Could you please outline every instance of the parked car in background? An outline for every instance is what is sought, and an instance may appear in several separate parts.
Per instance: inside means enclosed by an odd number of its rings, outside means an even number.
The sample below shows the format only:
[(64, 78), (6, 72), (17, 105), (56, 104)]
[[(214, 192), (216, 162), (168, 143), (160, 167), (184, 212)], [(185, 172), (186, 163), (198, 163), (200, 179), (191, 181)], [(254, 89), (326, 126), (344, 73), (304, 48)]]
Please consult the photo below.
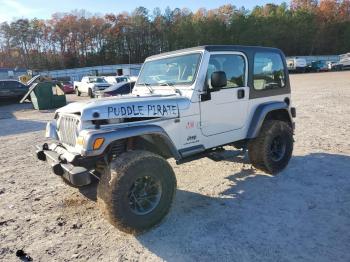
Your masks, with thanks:
[(290, 58), (286, 60), (288, 69), (289, 72), (293, 72), (304, 73), (306, 72), (307, 64), (306, 59), (302, 58), (301, 58), (295, 57), (297, 58)]
[(28, 91), (29, 90), (28, 86), (27, 86), (20, 82), (16, 80), (0, 80), (0, 98), (1, 100), (8, 99), (15, 99), (19, 101)]
[(134, 81), (132, 82), (123, 82), (115, 84), (108, 88), (104, 90), (95, 92), (95, 97), (98, 98), (114, 96), (127, 94), (131, 93), (134, 87), (135, 83)]
[(63, 90), (65, 94), (70, 94), (75, 93), (75, 90), (72, 82), (70, 81), (64, 81), (66, 82), (62, 82), (62, 90)]
[(320, 60), (316, 61), (312, 61), (308, 68), (308, 71), (311, 72), (325, 72), (329, 70), (328, 66), (326, 61), (323, 61)]
[(343, 65), (338, 62), (332, 62), (328, 64), (328, 67), (330, 71), (339, 71), (343, 70)]
[(339, 56), (340, 58), (340, 62), (339, 60), (338, 66), (339, 70), (350, 69), (350, 53), (345, 53), (347, 54), (343, 54)]
[(111, 85), (103, 78), (105, 77), (89, 76), (84, 76), (81, 81), (74, 81), (74, 85), (75, 93), (79, 96), (83, 93), (84, 93), (88, 94), (92, 99), (94, 96), (94, 92), (99, 90), (103, 90), (107, 88)]
[(108, 83), (113, 84), (124, 82), (130, 82), (130, 77), (128, 76), (107, 76), (103, 78), (108, 82)]

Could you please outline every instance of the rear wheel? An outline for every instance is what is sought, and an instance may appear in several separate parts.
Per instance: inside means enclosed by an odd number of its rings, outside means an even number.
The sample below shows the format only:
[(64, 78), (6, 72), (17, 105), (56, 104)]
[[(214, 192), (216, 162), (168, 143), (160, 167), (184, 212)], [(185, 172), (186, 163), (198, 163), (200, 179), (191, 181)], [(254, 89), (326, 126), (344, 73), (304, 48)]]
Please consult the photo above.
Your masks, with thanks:
[(148, 229), (154, 226), (160, 222), (168, 212), (174, 197), (176, 189), (176, 180), (174, 172), (168, 162), (160, 156), (147, 151), (136, 150), (124, 153), (111, 163), (110, 168), (101, 177), (97, 192), (98, 196), (98, 203), (102, 211), (112, 225), (125, 232), (132, 233), (138, 233)]
[(276, 174), (283, 170), (287, 166), (292, 155), (293, 147), (293, 133), (291, 128), (286, 122), (274, 120), (269, 120), (264, 122), (258, 137), (252, 140), (248, 144), (248, 151), (250, 160), (253, 166), (266, 172), (270, 174)]
[(79, 90), (78, 91), (78, 87), (75, 87), (75, 92), (77, 96), (80, 96), (81, 94)]

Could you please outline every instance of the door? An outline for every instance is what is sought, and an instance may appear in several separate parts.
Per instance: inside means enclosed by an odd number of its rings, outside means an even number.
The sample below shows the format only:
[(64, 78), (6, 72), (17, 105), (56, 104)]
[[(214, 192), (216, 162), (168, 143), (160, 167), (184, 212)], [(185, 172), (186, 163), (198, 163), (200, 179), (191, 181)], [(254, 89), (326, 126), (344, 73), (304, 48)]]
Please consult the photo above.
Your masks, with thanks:
[(84, 93), (88, 93), (88, 87), (90, 83), (89, 77), (83, 77), (80, 83), (79, 84), (78, 88), (80, 92)]
[(14, 91), (17, 97), (21, 97), (21, 98), (27, 93), (28, 89), (26, 86), (21, 83), (17, 81), (13, 81), (13, 82), (12, 86), (13, 84)]
[(4, 87), (4, 85), (5, 81), (0, 81), (0, 98), (4, 98), (7, 97), (7, 93)]
[[(244, 54), (237, 52), (219, 52), (211, 54), (209, 61), (207, 73), (206, 83), (208, 94), (204, 102), (203, 98), (200, 104), (201, 116), (201, 128), (203, 135), (208, 136), (227, 132), (240, 129), (244, 127), (246, 121), (247, 115), (249, 93), (249, 89), (247, 86), (247, 60)], [(218, 91), (211, 91), (212, 89), (210, 81), (211, 74), (216, 71), (223, 71), (226, 73), (227, 81), (227, 85)]]

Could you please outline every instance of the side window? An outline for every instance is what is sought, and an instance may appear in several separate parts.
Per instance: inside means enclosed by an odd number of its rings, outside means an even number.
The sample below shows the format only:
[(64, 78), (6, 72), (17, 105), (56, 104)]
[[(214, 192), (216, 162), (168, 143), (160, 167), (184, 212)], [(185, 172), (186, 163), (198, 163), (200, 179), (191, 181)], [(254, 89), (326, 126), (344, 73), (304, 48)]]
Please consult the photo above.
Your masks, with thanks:
[(211, 85), (210, 81), (212, 73), (216, 71), (223, 71), (226, 73), (227, 81), (227, 86), (223, 88), (230, 88), (241, 87), (245, 86), (246, 77), (245, 72), (246, 65), (243, 56), (234, 54), (219, 54), (215, 55), (211, 55), (210, 57), (207, 74), (207, 78), (209, 89), (211, 89)]
[(274, 89), (281, 88), (285, 87), (285, 76), (284, 67), (282, 59), (280, 55), (276, 53), (260, 52), (256, 52), (254, 59), (254, 89), (259, 90)]

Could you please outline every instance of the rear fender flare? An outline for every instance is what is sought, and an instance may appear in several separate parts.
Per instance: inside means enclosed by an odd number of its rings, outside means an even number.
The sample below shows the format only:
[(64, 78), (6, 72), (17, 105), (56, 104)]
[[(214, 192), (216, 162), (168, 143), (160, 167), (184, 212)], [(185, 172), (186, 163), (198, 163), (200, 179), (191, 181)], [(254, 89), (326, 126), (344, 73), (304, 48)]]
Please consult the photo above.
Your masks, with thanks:
[(289, 110), (289, 106), (284, 102), (271, 102), (267, 103), (264, 103), (258, 106), (255, 111), (249, 126), (248, 132), (246, 138), (251, 139), (257, 137), (259, 133), (263, 123), (267, 115), (271, 112), (278, 110), (285, 110), (288, 114), (290, 123), (292, 123), (292, 118)]

